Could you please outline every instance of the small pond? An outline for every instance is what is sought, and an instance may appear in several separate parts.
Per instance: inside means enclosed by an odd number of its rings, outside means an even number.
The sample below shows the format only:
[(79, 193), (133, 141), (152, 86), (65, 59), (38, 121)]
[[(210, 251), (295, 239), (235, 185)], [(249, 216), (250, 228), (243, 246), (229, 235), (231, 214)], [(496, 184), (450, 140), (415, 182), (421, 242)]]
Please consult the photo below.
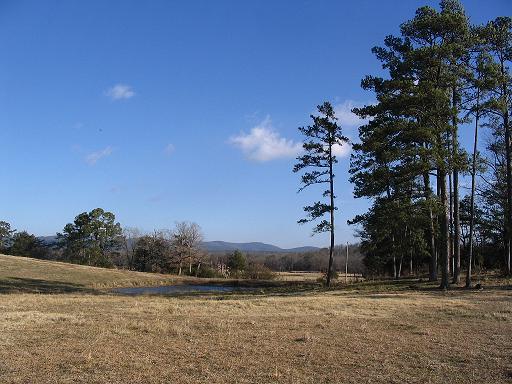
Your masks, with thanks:
[(238, 292), (255, 289), (250, 287), (244, 287), (224, 285), (204, 285), (184, 284), (182, 285), (154, 286), (152, 287), (136, 287), (118, 288), (112, 289), (112, 292), (127, 295), (146, 295), (150, 294), (157, 295), (168, 295), (188, 293), (198, 293), (205, 292), (209, 293)]

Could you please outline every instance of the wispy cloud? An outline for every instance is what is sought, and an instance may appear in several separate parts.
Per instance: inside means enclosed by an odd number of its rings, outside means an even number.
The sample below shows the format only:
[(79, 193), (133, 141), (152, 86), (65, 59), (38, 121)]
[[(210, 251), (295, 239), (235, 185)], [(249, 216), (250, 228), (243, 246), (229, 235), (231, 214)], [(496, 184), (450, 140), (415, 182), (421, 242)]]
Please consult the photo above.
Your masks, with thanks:
[(366, 123), (369, 120), (362, 119), (353, 113), (352, 114), (352, 109), (356, 107), (362, 107), (365, 103), (356, 102), (352, 100), (345, 100), (344, 102), (334, 105), (335, 114), (342, 128), (351, 128), (358, 127)]
[(112, 186), (109, 190), (110, 193), (117, 194), (121, 192), (121, 188), (117, 186)]
[(163, 151), (165, 156), (170, 156), (174, 153), (175, 149), (174, 145), (171, 143), (170, 143), (166, 145)]
[[(361, 107), (365, 105), (372, 104), (372, 102), (363, 103), (352, 100), (346, 100), (341, 103), (335, 104), (334, 109), (335, 114), (338, 119), (338, 123), (341, 125), (344, 135), (348, 137), (352, 141), (357, 141), (358, 134), (357, 130), (360, 126), (368, 123), (368, 119), (362, 119), (352, 112), (352, 108)], [(334, 154), (339, 157), (345, 157), (349, 155), (352, 149), (351, 143), (345, 143), (342, 145), (335, 145), (334, 150)]]
[(111, 155), (113, 151), (113, 149), (111, 146), (107, 146), (107, 147), (101, 150), (90, 153), (85, 157), (85, 161), (90, 165), (94, 165), (101, 159), (107, 157)]
[(147, 202), (154, 203), (158, 203), (164, 200), (165, 198), (165, 194), (163, 193), (157, 193), (159, 194), (155, 194), (147, 198)]
[(135, 96), (135, 92), (131, 86), (124, 84), (116, 84), (110, 88), (105, 92), (106, 96), (110, 97), (111, 99), (115, 101), (116, 100), (129, 99)]
[(249, 133), (242, 133), (231, 138), (230, 142), (242, 150), (248, 159), (261, 162), (264, 162), (280, 158), (291, 158), (296, 156), (302, 151), (302, 143), (287, 139), (274, 130), (270, 117), (268, 115), (264, 120), (252, 128)]

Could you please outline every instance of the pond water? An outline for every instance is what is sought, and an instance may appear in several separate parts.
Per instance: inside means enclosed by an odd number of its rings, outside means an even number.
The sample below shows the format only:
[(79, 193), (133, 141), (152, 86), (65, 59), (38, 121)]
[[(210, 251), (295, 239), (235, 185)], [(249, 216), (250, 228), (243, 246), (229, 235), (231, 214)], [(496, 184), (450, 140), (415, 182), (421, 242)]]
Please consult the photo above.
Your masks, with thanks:
[(118, 288), (112, 289), (113, 292), (128, 295), (144, 295), (151, 294), (168, 295), (185, 293), (208, 292), (234, 292), (251, 290), (255, 288), (224, 285), (202, 285), (184, 284), (182, 285), (154, 286), (152, 287), (136, 287)]

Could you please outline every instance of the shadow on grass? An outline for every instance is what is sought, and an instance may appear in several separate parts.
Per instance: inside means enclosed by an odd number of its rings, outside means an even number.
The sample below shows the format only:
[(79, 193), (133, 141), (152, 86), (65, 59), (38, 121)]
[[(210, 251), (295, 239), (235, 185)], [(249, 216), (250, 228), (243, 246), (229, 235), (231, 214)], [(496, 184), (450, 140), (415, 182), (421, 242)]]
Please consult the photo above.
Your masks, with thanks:
[(10, 277), (4, 280), (0, 280), (0, 294), (13, 293), (42, 293), (49, 294), (68, 293), (79, 292), (90, 293), (94, 291), (87, 288), (82, 285), (65, 282), (48, 280), (24, 278)]
[[(467, 294), (482, 292), (497, 291), (507, 291), (512, 290), (512, 286), (495, 284), (489, 280), (482, 290), (474, 287), (468, 289), (462, 286), (450, 285), (450, 288), (446, 291), (439, 288), (439, 282), (430, 282), (424, 279), (409, 279), (391, 280), (380, 280), (352, 283), (347, 285), (341, 284), (336, 285), (330, 288), (323, 287), (318, 284), (296, 284), (288, 286), (273, 287), (269, 286), (242, 293), (235, 292), (209, 295), (211, 299), (217, 300), (242, 299), (248, 299), (266, 296), (267, 297), (301, 297), (313, 295), (320, 293), (328, 293), (332, 295), (347, 298), (364, 298), (376, 300), (385, 299), (392, 299), (401, 300), (404, 293), (420, 293), (431, 296), (436, 296), (448, 294), (456, 294), (452, 297), (463, 297)], [(196, 295), (205, 297), (206, 295)], [(191, 295), (182, 295), (185, 297)]]
[(337, 286), (333, 292), (346, 297), (364, 297), (372, 299), (376, 299), (395, 298), (400, 299), (400, 293), (416, 292), (434, 296), (449, 294), (455, 294), (462, 297), (467, 294), (484, 291), (507, 291), (512, 289), (512, 285), (502, 284), (497, 284), (496, 281), (490, 280), (484, 283), (483, 288), (475, 286), (468, 288), (450, 283), (449, 289), (445, 290), (440, 288), (440, 281), (435, 281), (431, 282), (424, 279), (413, 279), (408, 278), (397, 280), (381, 280), (369, 281), (343, 286)]

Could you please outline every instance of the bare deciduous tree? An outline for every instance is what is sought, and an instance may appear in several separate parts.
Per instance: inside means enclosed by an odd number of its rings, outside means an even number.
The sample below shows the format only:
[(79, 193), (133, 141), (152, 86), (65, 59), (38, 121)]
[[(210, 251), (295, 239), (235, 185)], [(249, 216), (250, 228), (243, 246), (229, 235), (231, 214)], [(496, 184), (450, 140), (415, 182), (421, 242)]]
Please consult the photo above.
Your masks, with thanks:
[(133, 257), (137, 242), (137, 241), (142, 235), (142, 231), (135, 227), (126, 227), (122, 229), (123, 245), (123, 249), (125, 253), (125, 257), (128, 268), (131, 269), (133, 268)]
[(192, 274), (192, 266), (196, 261), (199, 264), (202, 259), (202, 253), (200, 249), (200, 245), (203, 239), (201, 228), (197, 223), (184, 221), (180, 222), (177, 222), (172, 233), (172, 240), (173, 254), (175, 258), (175, 261), (178, 266), (178, 274), (181, 275), (184, 262), (188, 262), (189, 274)]

